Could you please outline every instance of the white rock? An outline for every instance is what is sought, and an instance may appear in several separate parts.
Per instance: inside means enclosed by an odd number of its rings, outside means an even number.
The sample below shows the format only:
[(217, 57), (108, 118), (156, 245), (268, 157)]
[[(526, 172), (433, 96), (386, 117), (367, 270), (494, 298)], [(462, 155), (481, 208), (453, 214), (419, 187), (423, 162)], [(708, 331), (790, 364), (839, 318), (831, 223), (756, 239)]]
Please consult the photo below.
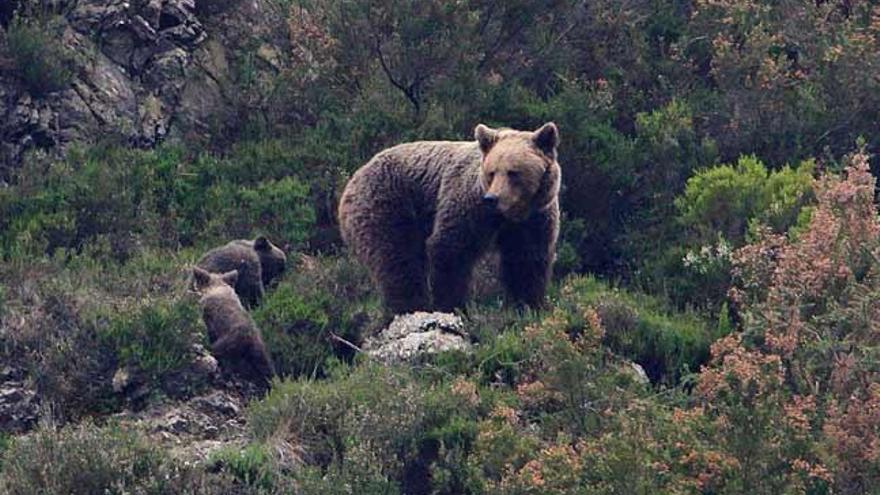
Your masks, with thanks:
[(369, 355), (385, 363), (411, 362), (419, 360), (421, 357), (447, 351), (456, 350), (467, 352), (471, 349), (470, 341), (463, 329), (464, 325), (460, 317), (454, 314), (434, 312), (417, 312), (396, 316), (390, 325), (376, 336), (366, 340), (363, 346), (364, 351)]

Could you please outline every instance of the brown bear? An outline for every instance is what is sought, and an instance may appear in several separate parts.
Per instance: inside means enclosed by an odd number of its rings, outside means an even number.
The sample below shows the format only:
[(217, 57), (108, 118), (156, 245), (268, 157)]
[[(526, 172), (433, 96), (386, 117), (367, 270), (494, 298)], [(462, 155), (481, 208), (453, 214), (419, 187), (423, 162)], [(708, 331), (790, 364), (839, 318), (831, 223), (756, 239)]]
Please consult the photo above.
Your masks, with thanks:
[(200, 268), (213, 273), (223, 273), (235, 270), (239, 271), (238, 281), (235, 286), (235, 290), (246, 307), (253, 308), (259, 304), (264, 294), (265, 287), (285, 270), (286, 258), (285, 252), (273, 245), (266, 237), (261, 236), (253, 240), (233, 240), (225, 245), (213, 249), (204, 254), (197, 264)]
[(547, 123), (534, 132), (489, 128), (481, 124), (475, 128), (476, 142), (427, 141), (402, 144), (380, 152), (354, 174), (342, 193), (338, 213), (343, 239), (357, 257), (369, 270), (374, 281), (380, 288), (386, 306), (395, 314), (424, 310), (448, 311), (462, 307), (466, 300), (473, 266), (483, 253), (494, 246), (500, 253), (501, 280), (509, 296), (519, 303), (535, 306), (542, 305), (555, 256), (555, 246), (559, 229), (559, 195), (561, 172), (557, 159), (559, 133), (554, 123)]
[(206, 326), (212, 353), (217, 359), (223, 371), (238, 375), (263, 387), (267, 386), (275, 373), (274, 367), (265, 347), (261, 334), (249, 314), (242, 305), (234, 289), (239, 273), (235, 270), (221, 274), (210, 273), (198, 267), (193, 267), (193, 273), (196, 289), (200, 296), (203, 320)]

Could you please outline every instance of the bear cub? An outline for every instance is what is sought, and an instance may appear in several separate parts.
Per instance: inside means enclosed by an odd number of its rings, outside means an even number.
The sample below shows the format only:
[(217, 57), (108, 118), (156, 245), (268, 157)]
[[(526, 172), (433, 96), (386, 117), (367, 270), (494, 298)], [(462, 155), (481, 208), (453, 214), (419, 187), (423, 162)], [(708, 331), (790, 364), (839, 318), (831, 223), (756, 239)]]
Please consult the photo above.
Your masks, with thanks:
[(266, 237), (261, 236), (253, 240), (233, 240), (225, 245), (212, 249), (202, 256), (197, 263), (198, 267), (209, 272), (221, 274), (234, 270), (239, 271), (238, 280), (235, 286), (235, 291), (246, 307), (253, 308), (259, 304), (264, 294), (265, 289), (272, 280), (284, 272), (286, 264), (286, 256), (284, 252), (269, 241)]
[(508, 294), (515, 302), (532, 306), (542, 306), (555, 255), (555, 247), (559, 230), (559, 194), (561, 173), (557, 158), (559, 135), (556, 125), (549, 122), (533, 132), (476, 126), (474, 141), (428, 141), (403, 144), (381, 151), (351, 177), (341, 196), (338, 214), (343, 238), (357, 259), (369, 269), (372, 279), (380, 288), (386, 307), (396, 314), (425, 310), (449, 311), (465, 305), (474, 264), (488, 250), (498, 250), (501, 261), (501, 280)]
[(234, 270), (221, 274), (210, 273), (198, 267), (194, 267), (193, 272), (196, 290), (199, 294), (203, 320), (206, 325), (212, 353), (216, 358), (224, 371), (240, 376), (262, 387), (267, 387), (275, 372), (274, 366), (267, 352), (260, 332), (250, 315), (241, 304), (239, 298), (233, 289), (239, 276), (238, 270)]

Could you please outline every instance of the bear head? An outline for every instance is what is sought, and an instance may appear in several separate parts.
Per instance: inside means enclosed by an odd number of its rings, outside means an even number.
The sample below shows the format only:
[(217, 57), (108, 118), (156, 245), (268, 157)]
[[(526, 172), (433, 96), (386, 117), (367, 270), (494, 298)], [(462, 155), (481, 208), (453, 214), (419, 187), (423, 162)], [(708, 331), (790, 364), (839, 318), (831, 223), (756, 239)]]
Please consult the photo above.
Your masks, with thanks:
[(193, 267), (193, 274), (194, 288), (201, 296), (216, 295), (230, 295), (237, 297), (233, 288), (237, 282), (239, 273), (237, 269), (221, 274), (212, 273), (198, 267)]
[(274, 245), (265, 236), (259, 236), (254, 241), (254, 248), (260, 260), (262, 279), (264, 286), (268, 286), (271, 281), (283, 273), (286, 267), (286, 256), (284, 251)]
[(556, 126), (553, 122), (545, 124), (534, 132), (520, 131), (508, 129), (493, 129), (481, 124), (476, 127), (475, 136), (482, 153), (480, 181), (483, 194), (483, 200), (487, 207), (494, 208), (505, 218), (512, 221), (524, 221), (532, 212), (549, 207), (557, 199), (560, 182), (560, 168), (557, 162), (557, 149), (559, 142), (559, 134)]

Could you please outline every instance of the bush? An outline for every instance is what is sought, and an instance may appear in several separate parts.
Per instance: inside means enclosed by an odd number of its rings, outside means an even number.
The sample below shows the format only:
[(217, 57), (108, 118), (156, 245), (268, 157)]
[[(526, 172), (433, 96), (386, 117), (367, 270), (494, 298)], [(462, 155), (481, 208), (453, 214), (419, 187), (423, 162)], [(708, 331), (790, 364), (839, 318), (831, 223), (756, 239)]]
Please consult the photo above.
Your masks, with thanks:
[(279, 442), (300, 447), (306, 467), (295, 474), (296, 478), (321, 493), (337, 493), (332, 487), (365, 485), (365, 494), (381, 487), (384, 493), (400, 491), (407, 494), (431, 486), (431, 467), (445, 466), (449, 475), (433, 487), (443, 493), (456, 493), (448, 488), (461, 482), (462, 473), (456, 472), (459, 465), (452, 459), (469, 450), (475, 439), (476, 428), (473, 422), (481, 406), (475, 385), (460, 381), (429, 386), (407, 371), (367, 363), (350, 371), (342, 371), (328, 380), (317, 381), (304, 379), (279, 383), (265, 399), (249, 407), (249, 422), (254, 438), (261, 442)]
[(595, 310), (605, 331), (603, 342), (613, 351), (643, 366), (651, 380), (669, 385), (675, 384), (688, 373), (696, 372), (708, 359), (709, 346), (718, 336), (713, 328), (693, 313), (673, 313), (656, 300), (640, 294), (632, 294), (620, 289), (614, 289), (591, 277), (575, 277), (567, 280), (561, 289), (559, 306), (571, 314), (575, 325), (583, 324), (583, 320), (577, 308), (587, 306)]
[(133, 367), (143, 373), (151, 380), (157, 380), (169, 372), (178, 370), (190, 362), (193, 352), (194, 343), (204, 340), (204, 329), (201, 323), (201, 314), (194, 300), (183, 299), (176, 301), (158, 301), (136, 310), (131, 309), (105, 316), (97, 316), (95, 324), (101, 339), (105, 340), (112, 349), (120, 364)]
[(354, 355), (354, 350), (337, 339), (341, 338), (357, 346), (367, 328), (380, 322), (380, 305), (374, 295), (372, 286), (363, 268), (351, 259), (344, 257), (329, 257), (323, 258), (303, 257), (301, 263), (287, 272), (285, 277), (254, 312), (254, 319), (261, 330), (268, 349), (272, 356), (278, 371), (282, 375), (319, 377), (324, 375), (326, 367), (336, 359), (350, 360)]
[(283, 473), (278, 472), (278, 467), (273, 465), (271, 456), (263, 445), (254, 443), (239, 449), (228, 447), (212, 452), (207, 464), (214, 469), (218, 469), (228, 474), (240, 483), (252, 489), (257, 493), (282, 493), (276, 483), (279, 483)]
[(710, 242), (719, 236), (738, 247), (744, 243), (749, 226), (754, 222), (769, 226), (776, 232), (784, 233), (797, 224), (801, 209), (812, 202), (812, 177), (815, 167), (812, 161), (802, 162), (797, 168), (785, 167), (777, 171), (768, 172), (763, 163), (754, 156), (746, 156), (739, 159), (736, 165), (722, 165), (700, 171), (688, 180), (686, 188), (682, 196), (676, 200), (681, 222), (691, 233), (694, 242)]
[[(151, 151), (104, 146), (71, 152), (63, 162), (34, 155), (24, 164), (12, 186), (0, 191), (0, 253), (7, 258), (16, 254), (34, 255), (62, 250), (80, 252), (94, 242), (108, 242), (108, 257), (124, 262), (144, 246), (170, 248), (187, 245), (225, 242), (232, 238), (251, 238), (263, 233), (283, 244), (302, 245), (312, 237), (315, 216), (310, 186), (293, 176), (260, 180), (261, 173), (246, 188), (237, 182), (235, 164), (229, 165), (233, 158), (187, 157), (180, 148), (164, 147)], [(274, 176), (277, 171), (267, 170), (265, 176)]]
[(204, 333), (194, 301), (180, 296), (188, 288), (189, 274), (179, 266), (194, 256), (190, 253), (170, 254), (165, 252), (147, 251), (121, 265), (93, 253), (91, 245), (84, 253), (76, 256), (37, 260), (17, 258), (0, 265), (0, 277), (5, 281), (8, 295), (4, 318), (0, 318), (0, 360), (16, 369), (25, 370), (36, 387), (40, 401), (52, 410), (58, 421), (74, 420), (81, 416), (111, 411), (120, 407), (119, 397), (113, 394), (110, 386), (114, 372), (120, 363), (141, 368), (149, 386), (162, 385), (187, 363), (192, 345)]
[(9, 26), (6, 34), (8, 51), (15, 65), (15, 73), (33, 97), (41, 97), (68, 88), (73, 77), (72, 65), (72, 56), (62, 44), (57, 33), (59, 29), (53, 19), (24, 19), (17, 16)]
[(298, 247), (310, 238), (315, 220), (315, 212), (310, 202), (309, 187), (293, 177), (286, 177), (279, 180), (263, 182), (250, 189), (245, 189), (238, 192), (238, 200), (214, 214), (213, 224), (218, 225), (217, 230), (233, 237), (242, 237), (253, 238), (257, 232), (271, 232), (273, 237)]
[(113, 400), (109, 386), (116, 360), (113, 349), (101, 340), (94, 326), (89, 324), (80, 314), (81, 308), (72, 292), (66, 291), (60, 283), (59, 286), (43, 288), (35, 297), (30, 308), (22, 312), (15, 311), (16, 316), (21, 318), (21, 327), (11, 326), (6, 329), (10, 341), (9, 362), (23, 366), (28, 372), (43, 403), (50, 407), (59, 420), (63, 421), (77, 418), (92, 411), (105, 411), (113, 407)]
[(12, 495), (42, 493), (88, 494), (103, 493), (138, 493), (173, 494), (184, 488), (189, 474), (174, 466), (162, 452), (136, 433), (112, 427), (106, 428), (85, 425), (60, 430), (44, 429), (29, 436), (16, 439), (4, 454), (0, 476), (0, 492)]

